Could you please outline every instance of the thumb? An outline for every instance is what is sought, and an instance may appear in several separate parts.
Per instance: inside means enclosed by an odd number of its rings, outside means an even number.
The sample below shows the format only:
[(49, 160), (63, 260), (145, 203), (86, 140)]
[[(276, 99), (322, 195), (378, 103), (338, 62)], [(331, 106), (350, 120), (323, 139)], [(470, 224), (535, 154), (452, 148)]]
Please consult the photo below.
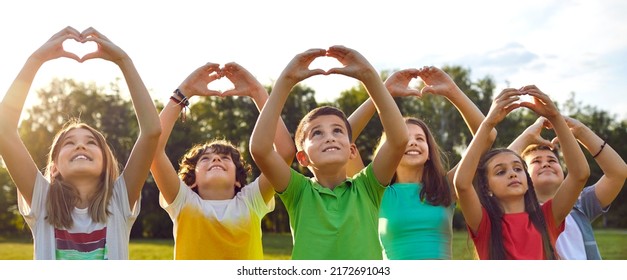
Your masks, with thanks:
[(559, 139), (556, 137), (552, 139), (550, 143), (552, 149), (553, 148), (559, 146)]

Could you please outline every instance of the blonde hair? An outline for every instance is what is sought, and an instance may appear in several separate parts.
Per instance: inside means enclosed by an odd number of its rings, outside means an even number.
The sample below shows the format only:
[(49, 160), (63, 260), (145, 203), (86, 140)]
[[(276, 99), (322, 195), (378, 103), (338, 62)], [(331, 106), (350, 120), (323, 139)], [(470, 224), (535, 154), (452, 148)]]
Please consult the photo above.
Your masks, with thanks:
[(79, 201), (79, 194), (75, 186), (73, 186), (66, 182), (60, 174), (52, 175), (52, 169), (57, 158), (61, 148), (61, 144), (69, 132), (74, 129), (85, 129), (91, 132), (102, 152), (104, 169), (100, 175), (100, 182), (95, 194), (89, 203), (88, 212), (94, 222), (105, 223), (110, 213), (107, 208), (112, 196), (113, 187), (115, 180), (119, 177), (120, 169), (118, 163), (104, 137), (100, 132), (86, 124), (76, 119), (70, 119), (56, 135), (55, 135), (48, 158), (45, 176), (50, 182), (50, 188), (46, 202), (47, 218), (48, 222), (57, 228), (71, 228), (73, 225), (72, 212)]

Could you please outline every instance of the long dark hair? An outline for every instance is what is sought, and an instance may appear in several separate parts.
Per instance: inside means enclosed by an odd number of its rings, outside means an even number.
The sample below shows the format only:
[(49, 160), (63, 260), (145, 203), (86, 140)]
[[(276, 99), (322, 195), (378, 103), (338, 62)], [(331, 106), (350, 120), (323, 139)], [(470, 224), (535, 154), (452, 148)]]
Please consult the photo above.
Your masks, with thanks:
[(489, 163), (494, 156), (503, 153), (510, 153), (519, 158), (523, 166), (527, 181), (528, 189), (524, 196), (524, 200), (525, 210), (536, 229), (540, 232), (542, 239), (544, 255), (549, 259), (557, 259), (557, 256), (551, 243), (545, 219), (539, 203), (538, 202), (533, 184), (527, 170), (527, 166), (524, 160), (516, 153), (508, 149), (501, 148), (494, 149), (484, 154), (481, 158), (476, 172), (474, 185), (482, 205), (485, 208), (491, 222), (491, 233), (489, 251), (489, 259), (496, 260), (503, 260), (507, 258), (503, 242), (502, 227), (501, 220), (504, 214), (497, 197), (490, 196), (487, 175), (488, 171), (487, 168)]
[[(425, 134), (428, 147), (429, 158), (424, 165), (422, 177), (422, 183), (423, 185), (419, 193), (421, 202), (426, 200), (430, 205), (440, 205), (448, 207), (452, 203), (450, 186), (446, 178), (446, 170), (444, 164), (446, 157), (437, 143), (426, 123), (419, 119), (412, 117), (405, 117), (404, 120), (407, 125), (416, 125), (422, 128)], [(378, 151), (385, 138), (385, 134), (383, 134), (376, 150)], [(397, 174), (395, 173), (391, 181), (394, 184), (397, 180)]]

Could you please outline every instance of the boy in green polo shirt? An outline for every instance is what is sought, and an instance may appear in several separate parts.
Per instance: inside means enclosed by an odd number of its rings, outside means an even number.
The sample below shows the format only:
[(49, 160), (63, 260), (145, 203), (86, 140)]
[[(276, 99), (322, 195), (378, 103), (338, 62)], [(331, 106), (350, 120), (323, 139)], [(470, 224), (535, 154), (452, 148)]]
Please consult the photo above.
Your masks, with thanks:
[[(294, 242), (292, 259), (346, 259), (350, 260), (365, 259), (383, 259), (377, 233), (379, 207), (385, 186), (389, 184), (408, 142), (408, 133), (401, 114), (392, 97), (388, 92), (374, 67), (357, 51), (341, 46), (333, 46), (327, 50), (321, 49), (311, 49), (295, 56), (283, 71), (276, 82), (272, 92), (258, 119), (251, 137), (250, 150), (257, 165), (278, 192), (288, 211)], [(333, 107), (320, 107), (309, 112), (301, 121), (295, 135), (298, 162), (313, 172), (314, 178), (306, 177), (289, 167), (272, 146), (272, 135), (265, 132), (275, 130), (283, 106), (292, 87), (301, 81), (313, 75), (340, 74), (358, 79), (364, 84), (378, 111), (383, 127), (387, 134), (386, 140), (370, 165), (351, 178), (346, 178), (346, 166), (349, 160), (357, 155), (356, 146), (352, 143), (350, 126), (343, 112)], [(307, 69), (314, 59), (325, 56), (333, 57), (345, 66), (325, 71), (319, 69)]]

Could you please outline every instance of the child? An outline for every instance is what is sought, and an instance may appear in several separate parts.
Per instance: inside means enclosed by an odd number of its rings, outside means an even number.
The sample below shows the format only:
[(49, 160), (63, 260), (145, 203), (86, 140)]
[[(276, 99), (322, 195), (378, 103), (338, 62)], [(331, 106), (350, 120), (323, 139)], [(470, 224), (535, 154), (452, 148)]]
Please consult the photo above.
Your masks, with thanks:
[[(0, 106), (0, 152), (18, 190), (18, 207), (30, 228), (34, 239), (34, 259), (129, 259), (128, 248), (130, 230), (140, 210), (139, 200), (142, 187), (147, 176), (161, 130), (156, 109), (132, 61), (125, 52), (92, 27), (80, 33), (72, 27), (66, 27), (52, 37), (41, 47), (31, 55), (8, 91)], [(43, 63), (61, 57), (66, 57), (81, 62), (91, 59), (100, 58), (116, 63), (124, 74), (138, 119), (140, 132), (123, 172), (119, 172), (117, 162), (102, 134), (86, 124), (71, 122), (56, 134), (52, 144), (45, 176), (40, 173), (17, 133), (18, 121), (28, 92), (37, 71)], [(82, 42), (91, 41), (97, 43), (98, 49), (82, 58), (63, 50), (62, 43), (69, 39)]]
[[(161, 123), (163, 130), (151, 170), (160, 191), (160, 204), (169, 214), (173, 222), (173, 233), (175, 240), (174, 259), (263, 259), (261, 220), (266, 214), (274, 209), (274, 189), (263, 174), (247, 185), (248, 168), (236, 147), (224, 140), (217, 140), (192, 147), (182, 158), (178, 175), (165, 152), (165, 146), (178, 116), (190, 97), (195, 95), (210, 96), (250, 96), (259, 110), (263, 106), (268, 97), (266, 90), (247, 70), (235, 63), (229, 63), (221, 70), (218, 64), (209, 63), (192, 72), (175, 92), (160, 114)], [(293, 142), (283, 122), (279, 121), (275, 142), (285, 162), (291, 163), (295, 153)], [(206, 85), (225, 75), (234, 85), (234, 89), (222, 93), (208, 89)]]
[[(273, 92), (259, 117), (251, 138), (250, 147), (253, 158), (275, 188), (286, 207), (289, 215), (294, 243), (292, 259), (382, 259), (377, 233), (377, 219), (379, 207), (384, 188), (390, 181), (407, 143), (407, 129), (398, 108), (382, 83), (377, 72), (361, 54), (354, 50), (341, 46), (334, 46), (328, 49), (311, 49), (294, 57), (277, 79)], [(274, 131), (282, 107), (292, 87), (306, 78), (321, 74), (341, 74), (358, 79), (364, 84), (373, 100), (385, 129), (389, 136), (370, 165), (352, 178), (347, 178), (346, 167), (348, 160), (356, 156), (356, 146), (351, 143), (351, 128), (343, 112), (333, 107), (320, 107), (311, 111), (301, 120), (295, 135), (298, 162), (313, 173), (314, 178), (308, 178), (290, 168), (272, 148), (271, 139), (265, 131)], [(333, 68), (326, 72), (320, 69), (309, 70), (308, 66), (314, 59), (324, 56), (333, 57), (343, 64), (344, 68)]]
[[(519, 90), (515, 89), (505, 89), (494, 100), (487, 116), (480, 126), (461, 161), (455, 174), (454, 183), (460, 205), (469, 231), (480, 259), (556, 259), (560, 257), (554, 252), (555, 240), (564, 227), (564, 220), (573, 206), (590, 173), (583, 154), (566, 123), (549, 97), (534, 86), (525, 86)], [(485, 153), (492, 143), (486, 135), (511, 111), (522, 106), (527, 107), (550, 121), (563, 146), (566, 163), (571, 170), (553, 199), (540, 206), (537, 201), (533, 184), (529, 177), (525, 163), (515, 152), (505, 149), (495, 149)], [(518, 102), (523, 94), (533, 96), (533, 102)]]
[[(392, 180), (393, 184), (385, 189), (379, 214), (379, 236), (383, 250), (384, 257), (388, 259), (452, 259), (452, 224), (456, 198), (451, 184), (455, 168), (447, 172), (442, 162), (442, 153), (426, 123), (416, 118), (404, 118), (409, 132), (409, 142), (405, 148), (405, 152)], [(444, 96), (455, 105), (464, 118), (473, 135), (484, 118), (482, 113), (445, 72), (435, 67), (424, 67), (420, 69), (407, 69), (396, 72), (387, 79), (385, 84), (391, 95), (396, 97), (407, 96), (419, 96), (428, 93)], [(375, 111), (372, 101), (369, 99), (348, 118), (353, 129), (353, 139), (357, 138)], [(421, 92), (408, 88), (409, 82), (419, 76), (425, 84)], [(349, 174), (353, 174), (363, 168), (363, 163), (358, 156), (349, 166)], [(491, 137), (495, 137), (496, 131), (492, 130)]]
[[(589, 128), (574, 118), (564, 117), (574, 136), (591, 154), (601, 168), (604, 174), (596, 183), (584, 189), (579, 196), (577, 202), (566, 218), (564, 231), (557, 239), (556, 250), (563, 259), (600, 260), (601, 256), (595, 240), (591, 223), (602, 214), (608, 211), (610, 205), (620, 192), (627, 176), (627, 166), (624, 161), (614, 149)], [(538, 199), (541, 204), (553, 198), (564, 180), (564, 173), (561, 166), (559, 156), (553, 144), (539, 136), (546, 121), (544, 118), (540, 118), (511, 143), (509, 148), (520, 154), (529, 167), (529, 173), (535, 187)]]

